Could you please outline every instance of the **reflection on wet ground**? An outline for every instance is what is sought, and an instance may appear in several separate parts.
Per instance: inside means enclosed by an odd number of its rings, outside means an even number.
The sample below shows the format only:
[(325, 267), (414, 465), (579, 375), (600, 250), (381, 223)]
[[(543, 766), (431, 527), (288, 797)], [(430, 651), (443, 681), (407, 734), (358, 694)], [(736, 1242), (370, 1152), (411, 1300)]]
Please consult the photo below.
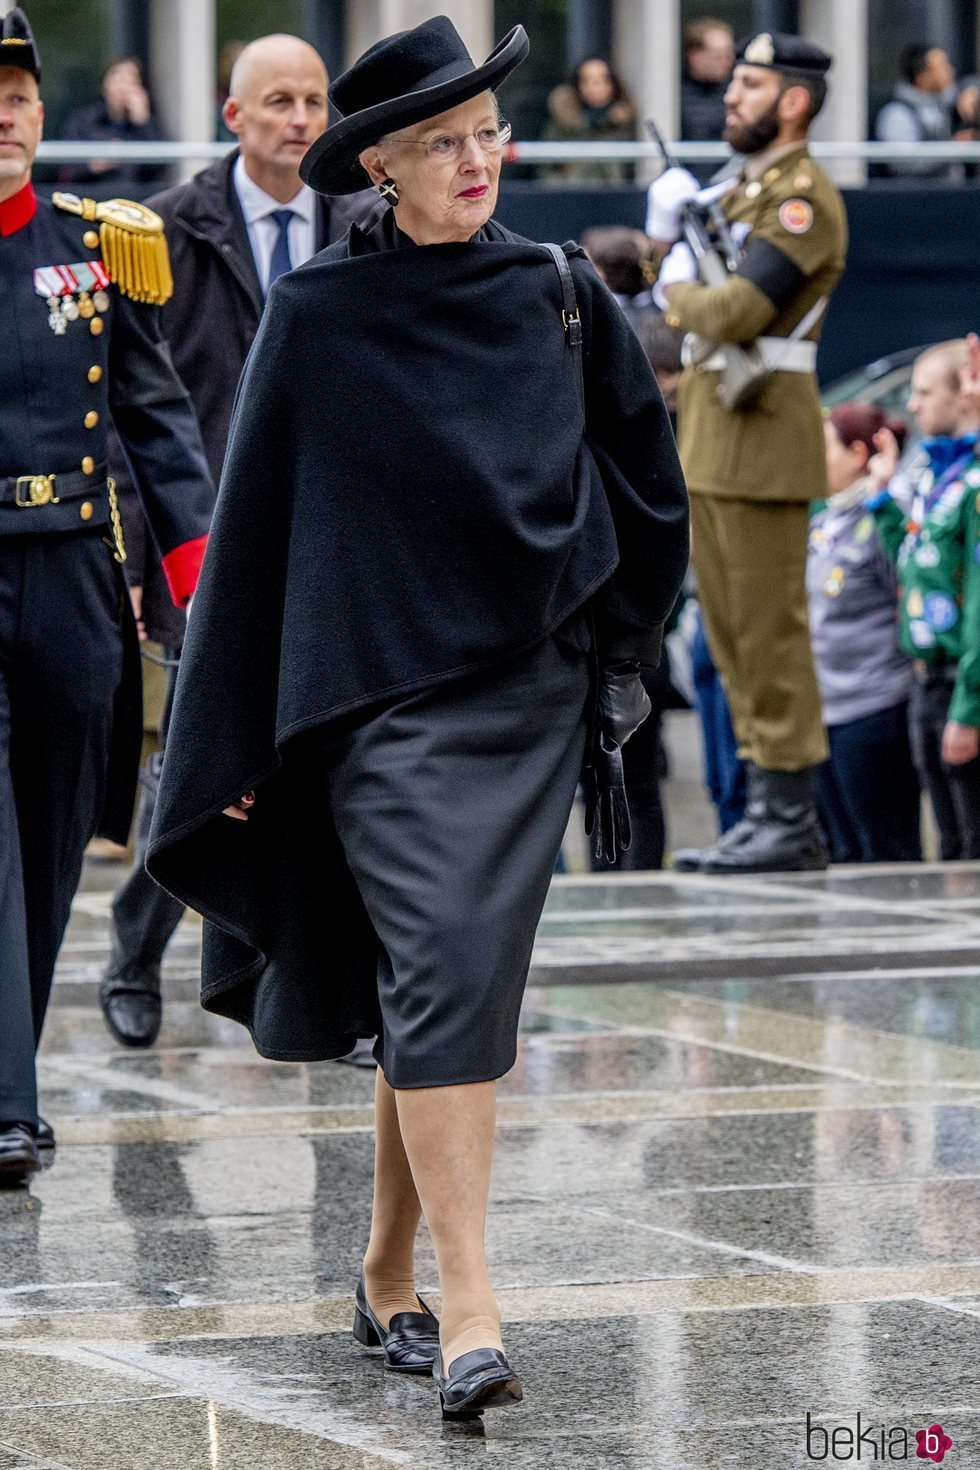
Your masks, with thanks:
[[(441, 1426), (432, 1384), (389, 1376), (350, 1339), (351, 1294), (364, 1244), (370, 1197), (372, 1075), (340, 1064), (297, 1066), (260, 1061), (238, 1027), (203, 1015), (195, 1001), (200, 929), (189, 919), (167, 958), (167, 1009), (159, 1045), (147, 1053), (121, 1052), (105, 1033), (96, 1001), (115, 868), (90, 865), (62, 957), (42, 1064), (43, 1109), (59, 1130), (58, 1160), (29, 1190), (0, 1194), (0, 1470), (253, 1470), (464, 1466), (675, 1470), (810, 1464), (835, 1429), (840, 1450), (857, 1423), (916, 1461), (914, 1431), (940, 1422), (955, 1445), (948, 1464), (980, 1464), (980, 1388), (976, 1369), (980, 1268), (980, 867), (842, 870), (814, 877), (726, 880), (673, 876), (556, 881), (539, 938), (517, 1066), (501, 1085), (501, 1122), (488, 1243), (512, 1354), (526, 1382), (526, 1405), (471, 1429)], [(418, 1260), (422, 1286), (434, 1281), (432, 1253), (423, 1238)]]

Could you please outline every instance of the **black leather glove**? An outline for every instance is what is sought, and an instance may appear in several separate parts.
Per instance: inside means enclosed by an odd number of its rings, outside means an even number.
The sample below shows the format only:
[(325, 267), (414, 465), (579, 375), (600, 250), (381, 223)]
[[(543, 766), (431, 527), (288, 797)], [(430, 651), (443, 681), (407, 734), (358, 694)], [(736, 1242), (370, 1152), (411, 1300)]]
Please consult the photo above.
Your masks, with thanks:
[(596, 858), (613, 864), (620, 852), (629, 848), (632, 840), (631, 824), (626, 794), (621, 748), (652, 710), (651, 702), (641, 682), (638, 664), (622, 663), (609, 666), (600, 671), (597, 721), (590, 761), (586, 771), (586, 798), (585, 831), (591, 837)]

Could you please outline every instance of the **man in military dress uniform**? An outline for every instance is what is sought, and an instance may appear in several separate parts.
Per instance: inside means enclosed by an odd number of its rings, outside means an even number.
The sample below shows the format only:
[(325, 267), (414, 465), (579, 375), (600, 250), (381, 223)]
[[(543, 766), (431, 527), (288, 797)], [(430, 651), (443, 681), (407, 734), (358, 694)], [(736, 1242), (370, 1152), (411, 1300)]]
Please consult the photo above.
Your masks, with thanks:
[(170, 292), (170, 272), (161, 221), (150, 212), (121, 200), (102, 203), (55, 195), (52, 205), (36, 198), (30, 173), (42, 129), (38, 53), (25, 15), (16, 8), (0, 21), (0, 312), (5, 334), (0, 363), (0, 1182), (21, 1182), (40, 1165), (38, 1147), (53, 1148), (53, 1133), (37, 1116), (35, 1061), (56, 960), (88, 842), (96, 831), (125, 842), (132, 810), (141, 734), (139, 663), (135, 626), (121, 571), (124, 550), (113, 484), (106, 474), (106, 425), (111, 413), (160, 551), (174, 602), (184, 606), (196, 587), (214, 495), (193, 411), (160, 333), (159, 306)]
[[(807, 129), (824, 101), (830, 56), (799, 37), (764, 34), (742, 42), (727, 100), (726, 138), (746, 160), (722, 207), (740, 256), (737, 271), (717, 287), (699, 283), (689, 247), (677, 244), (665, 262), (659, 283), (669, 322), (693, 334), (679, 396), (679, 442), (692, 505), (693, 558), (709, 644), (726, 687), (741, 754), (748, 763), (749, 802), (745, 818), (705, 852), (678, 855), (679, 864), (717, 873), (822, 868), (827, 862), (811, 792), (811, 770), (828, 755), (808, 631), (805, 573), (809, 502), (826, 494), (823, 434), (815, 368), (816, 346), (828, 298), (844, 268), (846, 223), (841, 195), (807, 153)], [(761, 369), (759, 393), (747, 407), (726, 407), (720, 396), (727, 344), (748, 344)]]

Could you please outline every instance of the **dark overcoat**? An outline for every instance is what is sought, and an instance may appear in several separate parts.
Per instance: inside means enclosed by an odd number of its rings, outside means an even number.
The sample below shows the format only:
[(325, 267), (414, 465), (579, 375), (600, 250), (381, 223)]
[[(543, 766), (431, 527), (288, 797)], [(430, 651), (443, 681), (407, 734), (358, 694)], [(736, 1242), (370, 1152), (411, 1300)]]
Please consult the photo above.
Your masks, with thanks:
[[(394, 250), (390, 218), (366, 236), (358, 230), (276, 284), (241, 383), (209, 550), (185, 645), (148, 863), (156, 880), (205, 916), (203, 1004), (246, 1024), (263, 1055), (296, 1060), (336, 1056), (379, 1028), (376, 974), (378, 947), (325, 806), (316, 806), (313, 731), (357, 720), (404, 695), (516, 658), (588, 605), (601, 647), (620, 656), (653, 652), (685, 573), (689, 536), (686, 494), (667, 414), (643, 352), (617, 305), (580, 250), (568, 246), (584, 328), (585, 415), (581, 407), (579, 354), (565, 337), (559, 277), (548, 251), (491, 223), (470, 243)], [(222, 809), (251, 787), (258, 795), (248, 824), (221, 817)]]

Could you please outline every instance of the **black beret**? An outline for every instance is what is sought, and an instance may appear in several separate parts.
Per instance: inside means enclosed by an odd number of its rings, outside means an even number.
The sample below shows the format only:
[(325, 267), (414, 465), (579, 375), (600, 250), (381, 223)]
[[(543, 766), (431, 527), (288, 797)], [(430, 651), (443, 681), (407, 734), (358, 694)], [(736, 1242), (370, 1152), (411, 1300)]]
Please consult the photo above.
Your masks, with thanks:
[(736, 62), (809, 78), (824, 77), (832, 64), (832, 58), (819, 47), (799, 36), (764, 32), (741, 40), (736, 47)]

